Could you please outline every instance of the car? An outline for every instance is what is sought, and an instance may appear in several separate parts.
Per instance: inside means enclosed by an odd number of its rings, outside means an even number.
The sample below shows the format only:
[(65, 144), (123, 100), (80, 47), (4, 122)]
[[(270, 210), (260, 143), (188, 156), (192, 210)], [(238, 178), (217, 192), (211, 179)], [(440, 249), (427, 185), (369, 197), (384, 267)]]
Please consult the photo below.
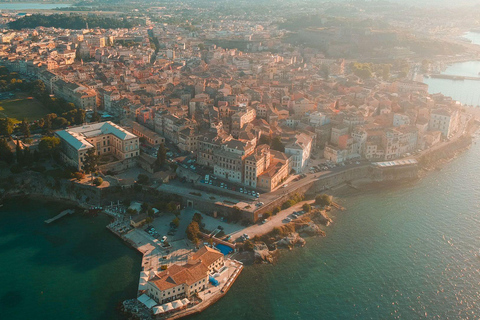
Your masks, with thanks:
[(212, 185), (212, 181), (211, 179), (208, 183), (208, 184)]
[(285, 184), (281, 187), (284, 188), (288, 187), (288, 184)]
[(255, 195), (256, 198), (259, 198), (260, 196), (259, 192), (258, 194), (257, 192)]
[(286, 223), (287, 222), (291, 222), (292, 220), (291, 219), (287, 217), (288, 218), (285, 218)]
[(224, 228), (223, 227), (219, 225), (218, 228), (220, 230), (224, 230)]
[(231, 237), (230, 235), (226, 237), (225, 240), (228, 241), (232, 238)]
[(262, 206), (262, 204), (258, 203), (254, 204), (258, 207)]
[(239, 191), (241, 193), (243, 193), (243, 188), (240, 188)]
[(166, 241), (167, 240), (167, 236), (163, 236), (161, 240), (162, 240), (162, 242)]
[(267, 219), (264, 219), (262, 222), (262, 224), (265, 224), (267, 221)]

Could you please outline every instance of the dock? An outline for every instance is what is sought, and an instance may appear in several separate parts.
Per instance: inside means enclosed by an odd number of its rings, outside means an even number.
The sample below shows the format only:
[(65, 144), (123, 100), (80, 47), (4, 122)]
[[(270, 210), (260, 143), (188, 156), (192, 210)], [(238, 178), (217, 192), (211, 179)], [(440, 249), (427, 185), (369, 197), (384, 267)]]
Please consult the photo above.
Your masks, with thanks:
[(74, 210), (72, 209), (68, 209), (63, 211), (54, 217), (50, 219), (45, 220), (45, 223), (49, 224), (67, 215), (68, 214), (73, 214), (74, 212)]
[(344, 211), (347, 209), (337, 203), (333, 202), (332, 201), (331, 206), (332, 206), (336, 208), (337, 209), (342, 210), (340, 211)]
[(464, 76), (460, 76), (441, 74), (430, 74), (432, 75), (428, 75), (432, 78), (444, 79), (458, 81), (471, 80), (476, 81), (480, 81), (480, 77)]

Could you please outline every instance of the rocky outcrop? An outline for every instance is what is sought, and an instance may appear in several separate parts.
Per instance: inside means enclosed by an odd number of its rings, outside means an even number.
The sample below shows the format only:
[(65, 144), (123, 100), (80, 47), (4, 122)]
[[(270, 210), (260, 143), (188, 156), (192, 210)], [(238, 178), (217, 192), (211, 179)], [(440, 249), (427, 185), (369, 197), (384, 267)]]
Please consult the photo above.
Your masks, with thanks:
[(325, 236), (325, 232), (319, 228), (320, 227), (313, 222), (309, 222), (309, 223), (302, 226), (297, 229), (297, 232), (302, 235), (311, 236)]
[(255, 263), (262, 263), (266, 262), (270, 263), (274, 263), (276, 259), (276, 255), (277, 251), (276, 250), (272, 251), (270, 251), (266, 244), (262, 242), (256, 242), (254, 245), (254, 255)]
[(306, 242), (303, 238), (299, 236), (299, 234), (295, 232), (296, 233), (291, 233), (286, 236), (278, 241), (276, 243), (278, 248), (287, 248), (291, 249), (295, 246), (299, 246), (303, 247), (306, 243)]

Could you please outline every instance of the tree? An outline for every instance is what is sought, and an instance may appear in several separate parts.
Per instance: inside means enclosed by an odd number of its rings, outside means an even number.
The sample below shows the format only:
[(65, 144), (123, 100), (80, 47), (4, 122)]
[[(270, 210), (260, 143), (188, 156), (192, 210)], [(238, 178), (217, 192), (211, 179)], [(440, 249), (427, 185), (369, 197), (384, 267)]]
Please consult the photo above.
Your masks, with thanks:
[(306, 203), (302, 206), (302, 210), (308, 213), (309, 212), (311, 211), (311, 205), (307, 203)]
[(250, 240), (246, 240), (244, 243), (244, 250), (248, 251), (252, 251), (254, 250), (254, 246), (253, 244)]
[(25, 139), (27, 139), (29, 138), (31, 133), (30, 132), (30, 124), (24, 119), (23, 118), (21, 125), (21, 130), (23, 134)]
[(175, 217), (172, 221), (173, 224), (178, 228), (180, 224), (180, 219), (177, 217)]
[(14, 160), (14, 156), (6, 139), (0, 139), (0, 161), (4, 161), (8, 164), (11, 164)]
[(271, 146), (272, 149), (278, 151), (283, 152), (285, 151), (285, 147), (281, 140), (281, 137), (277, 136), (274, 138), (273, 138)]
[(91, 122), (99, 122), (101, 120), (101, 116), (99, 115), (97, 111), (93, 111), (95, 112), (92, 114)]
[(166, 152), (167, 152), (164, 144), (162, 143), (161, 143), (158, 149), (157, 154), (157, 158), (156, 163), (157, 167), (163, 166), (165, 164), (166, 160)]
[(200, 230), (199, 225), (196, 221), (192, 221), (188, 226), (186, 230), (186, 234), (188, 239), (193, 242), (197, 242), (198, 241), (198, 237)]
[(138, 183), (143, 184), (148, 184), (149, 180), (149, 177), (147, 175), (143, 174), (139, 174), (137, 180)]
[(41, 153), (48, 154), (52, 155), (60, 145), (60, 139), (57, 137), (50, 137), (46, 136), (48, 137), (43, 137), (39, 144), (38, 148)]
[(12, 119), (8, 118), (2, 118), (4, 119), (0, 119), (0, 135), (6, 136), (10, 136), (12, 134), (14, 127), (14, 122)]
[(194, 217), (193, 215), (192, 221), (196, 221), (199, 225), (202, 223), (203, 218), (201, 214), (197, 212), (195, 212)]
[(324, 194), (320, 194), (322, 195), (317, 195), (315, 199), (315, 204), (322, 206), (326, 206), (331, 204), (332, 202), (332, 197), (328, 195)]
[(23, 164), (23, 154), (21, 146), (20, 148), (20, 143), (18, 139), (16, 142), (16, 152), (15, 150), (17, 164)]
[(96, 171), (97, 169), (98, 162), (98, 158), (99, 158), (96, 152), (95, 148), (92, 148), (88, 149), (85, 155), (85, 159), (83, 163), (84, 167), (84, 171), (87, 173), (92, 173)]
[(99, 186), (103, 183), (103, 179), (100, 177), (98, 177), (94, 179), (93, 182), (94, 185)]

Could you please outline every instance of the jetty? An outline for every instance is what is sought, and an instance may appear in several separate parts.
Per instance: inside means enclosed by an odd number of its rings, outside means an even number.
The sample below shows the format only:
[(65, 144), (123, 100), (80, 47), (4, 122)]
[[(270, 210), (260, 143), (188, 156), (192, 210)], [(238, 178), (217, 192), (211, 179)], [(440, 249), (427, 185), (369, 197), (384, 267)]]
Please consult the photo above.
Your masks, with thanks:
[(74, 212), (74, 210), (72, 209), (68, 209), (63, 211), (54, 217), (50, 219), (45, 220), (45, 223), (49, 224), (67, 215), (68, 214), (73, 214)]
[(332, 206), (336, 208), (337, 209), (342, 210), (340, 211), (344, 211), (347, 209), (337, 203), (333, 202), (332, 201), (331, 206)]
[(480, 81), (480, 77), (462, 76), (451, 75), (441, 74), (432, 74), (428, 76), (432, 78), (445, 79), (457, 81), (471, 80), (476, 81)]

